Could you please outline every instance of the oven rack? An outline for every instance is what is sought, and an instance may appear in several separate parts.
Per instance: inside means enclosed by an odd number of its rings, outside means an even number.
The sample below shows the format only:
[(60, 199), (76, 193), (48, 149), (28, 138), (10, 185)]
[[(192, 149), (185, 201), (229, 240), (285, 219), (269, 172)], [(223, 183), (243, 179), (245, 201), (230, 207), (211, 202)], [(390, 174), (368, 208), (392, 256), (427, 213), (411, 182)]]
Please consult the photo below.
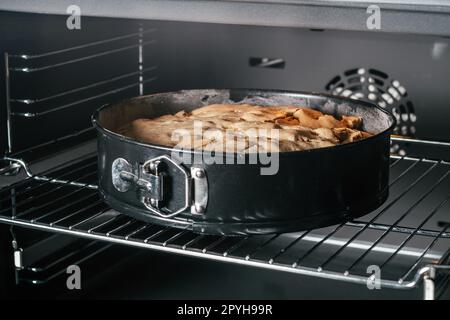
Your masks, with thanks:
[[(100, 198), (96, 189), (97, 169), (95, 154), (88, 154), (67, 164), (54, 168), (35, 177), (24, 163), (20, 163), (29, 177), (0, 191), (0, 221), (8, 224), (154, 250), (304, 275), (344, 281), (353, 283), (366, 284), (376, 281), (383, 288), (408, 289), (417, 287), (423, 279), (425, 283), (433, 282), (437, 271), (448, 271), (446, 264), (450, 251), (450, 221), (448, 217), (450, 210), (450, 162), (425, 158), (391, 156), (390, 196), (384, 205), (367, 216), (335, 226), (302, 232), (268, 235), (252, 235), (244, 237), (230, 237), (195, 234), (189, 230), (182, 230), (145, 223), (121, 214), (109, 208)], [(434, 297), (433, 285), (424, 285), (428, 297)], [(367, 268), (379, 268), (381, 278), (376, 278)], [(435, 144), (436, 149), (450, 146)]]

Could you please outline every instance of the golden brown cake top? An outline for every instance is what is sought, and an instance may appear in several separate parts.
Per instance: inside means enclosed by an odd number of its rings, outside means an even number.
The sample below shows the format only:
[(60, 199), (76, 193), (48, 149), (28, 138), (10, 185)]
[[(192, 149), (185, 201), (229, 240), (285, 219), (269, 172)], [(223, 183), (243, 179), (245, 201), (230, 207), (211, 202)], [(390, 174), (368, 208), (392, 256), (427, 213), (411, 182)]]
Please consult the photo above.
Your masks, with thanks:
[(268, 107), (246, 104), (214, 104), (198, 108), (190, 112), (181, 111), (173, 115), (166, 115), (152, 119), (138, 119), (120, 130), (122, 134), (144, 142), (172, 147), (187, 149), (199, 149), (220, 152), (275, 152), (294, 151), (333, 146), (363, 139), (372, 135), (361, 130), (363, 121), (361, 117), (351, 116), (343, 116), (339, 119), (316, 110), (308, 108), (293, 106), (272, 106)]

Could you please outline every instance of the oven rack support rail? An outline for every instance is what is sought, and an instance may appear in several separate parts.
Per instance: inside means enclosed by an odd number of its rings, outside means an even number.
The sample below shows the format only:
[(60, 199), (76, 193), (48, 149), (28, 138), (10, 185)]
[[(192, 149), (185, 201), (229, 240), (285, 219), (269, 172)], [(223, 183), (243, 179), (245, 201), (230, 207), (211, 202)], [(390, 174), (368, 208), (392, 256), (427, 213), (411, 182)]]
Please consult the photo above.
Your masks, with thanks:
[[(2, 159), (16, 164), (26, 173), (26, 178), (12, 185), (0, 190), (0, 222), (13, 225), (136, 247), (200, 258), (341, 281), (365, 285), (378, 283), (381, 288), (410, 289), (417, 287), (423, 280), (424, 299), (434, 299), (443, 288), (450, 268), (447, 264), (450, 256), (450, 222), (440, 221), (450, 209), (450, 162), (425, 158), (391, 156), (391, 194), (384, 206), (365, 217), (332, 227), (295, 233), (239, 237), (212, 236), (195, 234), (190, 231), (158, 226), (136, 220), (110, 209), (100, 198), (96, 189), (96, 154), (88, 154), (38, 175), (32, 173), (27, 163), (19, 159), (7, 158)], [(385, 255), (375, 263), (383, 271), (381, 279), (367, 273), (364, 261), (374, 253)], [(426, 240), (422, 248), (409, 247), (409, 242), (418, 237)], [(384, 239), (393, 235), (404, 237), (395, 245), (384, 243)], [(435, 148), (450, 148), (450, 143), (429, 142)], [(360, 236), (368, 231), (376, 233), (370, 240), (359, 240)], [(382, 217), (396, 220), (390, 223), (379, 221)], [(431, 221), (437, 222), (438, 229), (428, 227)], [(423, 141), (407, 140), (412, 144), (428, 143)], [(350, 249), (354, 251), (350, 259), (345, 253)], [(409, 224), (402, 221), (414, 218)], [(399, 259), (407, 262), (393, 263)], [(374, 264), (373, 257), (367, 261)], [(340, 234), (345, 229), (346, 233)]]
[[(110, 98), (136, 88), (141, 96), (144, 91), (144, 85), (154, 82), (159, 78), (155, 73), (158, 69), (157, 65), (143, 66), (143, 51), (157, 42), (154, 38), (155, 28), (144, 29), (141, 25), (136, 31), (99, 40), (75, 45), (62, 49), (32, 54), (22, 52), (16, 53), (4, 52), (3, 57), (5, 78), (6, 116), (6, 154), (22, 156), (47, 147), (52, 144), (76, 139), (94, 133), (92, 126), (73, 132), (65, 132), (56, 138), (26, 148), (17, 149), (15, 136), (16, 119), (36, 119), (66, 110), (72, 110), (101, 99)], [(137, 50), (139, 54), (137, 67), (114, 75), (107, 78), (99, 78), (94, 81), (80, 83), (76, 85), (71, 85), (56, 92), (39, 97), (35, 97), (29, 93), (15, 93), (19, 96), (14, 95), (14, 89), (17, 84), (14, 78), (19, 75), (30, 77), (35, 76), (41, 76), (44, 71), (61, 72), (61, 69), (82, 63), (95, 61), (100, 62), (116, 54), (133, 52)], [(0, 171), (9, 171), (12, 175), (19, 168), (17, 164), (13, 165)], [(88, 72), (93, 70), (84, 70)], [(44, 77), (42, 81), (46, 81)]]

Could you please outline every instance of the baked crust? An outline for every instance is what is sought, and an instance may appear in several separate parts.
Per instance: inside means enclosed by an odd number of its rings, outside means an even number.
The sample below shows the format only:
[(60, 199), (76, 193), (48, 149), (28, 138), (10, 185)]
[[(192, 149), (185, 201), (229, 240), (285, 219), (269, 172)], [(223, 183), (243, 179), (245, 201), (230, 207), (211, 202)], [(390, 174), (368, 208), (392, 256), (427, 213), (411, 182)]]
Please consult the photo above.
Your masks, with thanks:
[(268, 107), (246, 104), (214, 104), (195, 109), (191, 112), (181, 111), (173, 115), (166, 115), (152, 119), (138, 119), (119, 130), (121, 134), (149, 143), (186, 149), (199, 149), (220, 152), (276, 152), (295, 151), (334, 146), (360, 140), (372, 135), (361, 130), (363, 120), (359, 117), (353, 116), (343, 116), (339, 119), (313, 109), (294, 106), (274, 106)]

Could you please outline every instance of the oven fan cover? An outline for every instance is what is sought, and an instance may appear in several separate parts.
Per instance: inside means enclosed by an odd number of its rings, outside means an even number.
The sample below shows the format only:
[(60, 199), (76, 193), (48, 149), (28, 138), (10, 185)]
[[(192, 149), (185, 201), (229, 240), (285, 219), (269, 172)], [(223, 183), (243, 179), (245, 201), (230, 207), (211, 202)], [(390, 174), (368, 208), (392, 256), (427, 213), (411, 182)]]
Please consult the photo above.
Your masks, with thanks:
[[(376, 104), (380, 107), (389, 110), (396, 118), (397, 124), (393, 131), (394, 134), (410, 137), (414, 137), (416, 133), (416, 123), (417, 119), (412, 101), (409, 100), (408, 93), (405, 87), (398, 80), (394, 79), (384, 72), (376, 69), (359, 67), (347, 70), (340, 75), (335, 76), (326, 84), (325, 89), (332, 94), (359, 100), (365, 100)], [(391, 153), (396, 153), (402, 155), (406, 154), (405, 150), (401, 149), (399, 144), (391, 143)]]

